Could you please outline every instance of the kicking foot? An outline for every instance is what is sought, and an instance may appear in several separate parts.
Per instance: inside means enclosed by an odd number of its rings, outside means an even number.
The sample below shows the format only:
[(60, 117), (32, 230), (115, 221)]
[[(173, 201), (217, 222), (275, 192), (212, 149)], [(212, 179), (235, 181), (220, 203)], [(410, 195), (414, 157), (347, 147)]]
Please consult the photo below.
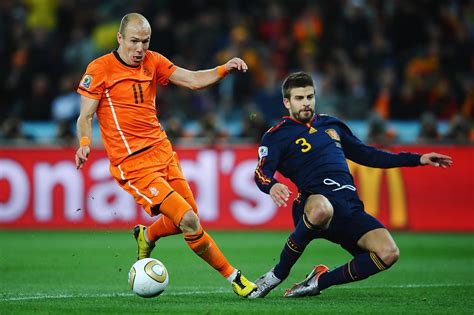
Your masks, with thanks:
[(236, 276), (232, 282), (233, 291), (238, 295), (242, 297), (248, 297), (251, 293), (257, 289), (257, 285), (247, 279), (242, 275), (240, 270), (238, 270)]
[(151, 244), (147, 241), (145, 236), (146, 228), (144, 225), (139, 224), (134, 227), (133, 234), (137, 242), (137, 260), (139, 260), (145, 258), (149, 258), (153, 249), (155, 246), (155, 244)]

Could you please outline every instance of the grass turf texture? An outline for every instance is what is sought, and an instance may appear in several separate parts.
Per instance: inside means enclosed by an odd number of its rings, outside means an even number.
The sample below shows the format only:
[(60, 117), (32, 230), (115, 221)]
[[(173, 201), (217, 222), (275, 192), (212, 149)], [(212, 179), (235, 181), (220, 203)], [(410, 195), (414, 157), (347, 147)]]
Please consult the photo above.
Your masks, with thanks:
[[(308, 273), (313, 265), (322, 263), (334, 267), (346, 262), (351, 257), (336, 245), (322, 240), (313, 241), (293, 269), (290, 277), (264, 299), (250, 300), (239, 298), (232, 292), (230, 284), (191, 252), (180, 236), (167, 237), (159, 241), (152, 255), (164, 262), (170, 274), (170, 282), (166, 291), (158, 298), (146, 299), (134, 295), (129, 289), (127, 281), (128, 271), (135, 259), (135, 242), (131, 234), (125, 231), (21, 231), (0, 231), (0, 314), (110, 314), (135, 314), (139, 313), (172, 314), (323, 314), (346, 313), (473, 314), (474, 307), (474, 234), (421, 234), (395, 233), (394, 237), (401, 250), (401, 259), (392, 269), (360, 282), (330, 288), (318, 297), (295, 299), (285, 299), (280, 296), (293, 283), (299, 281)], [(287, 237), (288, 232), (210, 232), (228, 258), (236, 267), (240, 268), (249, 279), (255, 279), (273, 266)]]

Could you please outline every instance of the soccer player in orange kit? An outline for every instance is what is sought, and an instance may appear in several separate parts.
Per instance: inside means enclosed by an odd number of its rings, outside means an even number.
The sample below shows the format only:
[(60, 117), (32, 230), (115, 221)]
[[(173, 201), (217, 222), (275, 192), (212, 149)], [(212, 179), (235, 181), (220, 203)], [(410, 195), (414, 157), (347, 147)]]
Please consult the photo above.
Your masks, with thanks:
[(161, 237), (181, 233), (190, 248), (231, 283), (235, 293), (245, 298), (256, 289), (256, 285), (245, 278), (238, 269), (234, 268), (227, 260), (214, 241), (201, 227), (196, 203), (191, 190), (181, 171), (178, 159), (156, 115), (155, 101), (157, 84), (164, 85), (171, 83), (194, 90), (204, 88), (214, 84), (233, 71), (246, 72), (247, 64), (239, 58), (233, 58), (224, 64), (213, 69), (197, 71), (191, 71), (178, 67), (161, 54), (148, 50), (151, 36), (151, 27), (146, 18), (136, 12), (123, 16), (117, 36), (118, 49), (94, 60), (89, 64), (77, 90), (81, 97), (81, 109), (77, 124), (77, 135), (80, 141), (80, 147), (76, 150), (75, 158), (77, 169), (82, 168), (87, 159), (91, 149), (90, 143), (93, 115), (97, 115), (103, 142), (110, 162), (110, 172), (122, 188), (132, 195), (151, 217), (161, 214), (155, 222), (149, 226), (137, 225), (134, 229), (134, 235), (137, 241), (138, 251), (137, 259), (149, 257), (156, 241)]

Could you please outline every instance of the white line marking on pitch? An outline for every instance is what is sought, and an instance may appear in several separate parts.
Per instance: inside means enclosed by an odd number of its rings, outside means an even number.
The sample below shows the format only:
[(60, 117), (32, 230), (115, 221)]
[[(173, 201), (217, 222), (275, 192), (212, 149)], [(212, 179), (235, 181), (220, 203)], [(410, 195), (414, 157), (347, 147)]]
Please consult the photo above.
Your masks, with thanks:
[[(135, 295), (132, 293), (111, 293), (107, 294), (78, 294), (76, 295), (72, 294), (42, 295), (41, 294), (28, 296), (4, 297), (0, 297), (0, 302), (5, 301), (24, 301), (33, 300), (56, 299), (85, 298), (100, 298), (123, 297), (130, 297)], [(391, 288), (431, 288), (454, 287), (472, 287), (474, 284), (470, 283), (461, 284), (460, 282), (456, 284), (417, 284), (395, 285), (365, 286), (344, 287), (338, 286), (332, 289), (368, 289)], [(230, 290), (221, 289), (215, 290), (189, 290), (186, 292), (166, 292), (165, 296), (175, 296), (200, 295), (222, 293), (230, 292)]]

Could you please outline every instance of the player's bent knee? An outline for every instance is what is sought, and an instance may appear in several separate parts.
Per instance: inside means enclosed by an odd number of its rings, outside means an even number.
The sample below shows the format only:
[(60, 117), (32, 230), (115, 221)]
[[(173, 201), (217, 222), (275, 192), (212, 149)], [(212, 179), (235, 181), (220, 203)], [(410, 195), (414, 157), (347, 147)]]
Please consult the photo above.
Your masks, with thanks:
[(400, 252), (398, 247), (395, 245), (391, 246), (388, 246), (384, 248), (381, 252), (382, 253), (377, 253), (377, 254), (380, 258), (386, 265), (391, 266), (397, 262), (400, 256)]
[(304, 209), (307, 217), (311, 224), (318, 226), (322, 228), (327, 228), (332, 218), (334, 210), (332, 205), (327, 198), (322, 195), (313, 195), (309, 197)]
[(189, 209), (183, 216), (179, 224), (179, 227), (184, 234), (194, 234), (198, 232), (200, 228), (200, 222), (199, 218), (195, 212), (194, 213), (193, 209)]

